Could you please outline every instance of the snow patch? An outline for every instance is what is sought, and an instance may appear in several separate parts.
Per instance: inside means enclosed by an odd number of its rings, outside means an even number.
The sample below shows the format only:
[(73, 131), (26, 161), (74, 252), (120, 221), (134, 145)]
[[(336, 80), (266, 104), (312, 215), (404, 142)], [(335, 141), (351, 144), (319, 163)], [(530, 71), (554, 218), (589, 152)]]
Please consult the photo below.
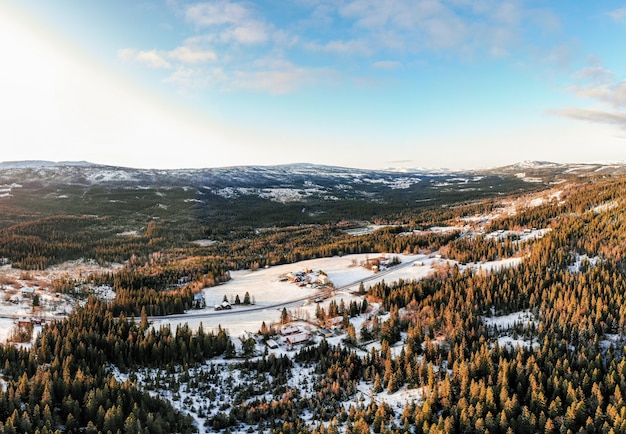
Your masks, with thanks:
[(529, 311), (519, 311), (507, 315), (490, 317), (483, 317), (482, 319), (484, 323), (488, 326), (496, 327), (500, 330), (504, 330), (513, 328), (517, 324), (526, 324), (532, 322), (536, 322), (534, 315)]
[(580, 273), (583, 263), (587, 264), (593, 268), (597, 263), (601, 261), (600, 257), (596, 256), (592, 257), (588, 257), (587, 255), (578, 255), (577, 253), (574, 264), (568, 266), (569, 273)]
[(522, 173), (516, 173), (515, 176), (525, 182), (534, 183), (541, 183), (544, 181), (540, 178), (532, 177), (527, 177), (525, 172), (520, 172)]
[(129, 237), (135, 237), (139, 236), (138, 231), (136, 230), (129, 230), (131, 231), (127, 231), (115, 234), (118, 236)]
[(617, 207), (618, 207), (618, 202), (614, 200), (613, 201), (607, 202), (603, 204), (601, 204), (593, 208), (592, 211), (597, 214), (606, 211), (613, 209)]
[(218, 242), (213, 240), (207, 239), (199, 239), (201, 240), (196, 240), (192, 241), (192, 243), (202, 247), (208, 247)]

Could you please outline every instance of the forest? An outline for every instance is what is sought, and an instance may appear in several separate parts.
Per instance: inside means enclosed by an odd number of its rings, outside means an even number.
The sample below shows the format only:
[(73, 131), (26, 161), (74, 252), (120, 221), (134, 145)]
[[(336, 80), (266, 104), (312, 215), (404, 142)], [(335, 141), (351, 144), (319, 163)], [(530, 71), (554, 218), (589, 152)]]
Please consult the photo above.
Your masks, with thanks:
[[(85, 302), (63, 320), (46, 324), (30, 351), (10, 345), (0, 346), (3, 386), (0, 396), (0, 433), (52, 432), (129, 433), (232, 431), (279, 433), (525, 433), (626, 432), (626, 347), (626, 177), (587, 177), (560, 185), (560, 197), (492, 219), (483, 235), (466, 236), (458, 231), (441, 233), (424, 230), (437, 224), (455, 224), (464, 218), (490, 213), (502, 205), (494, 197), (456, 206), (390, 210), (388, 215), (376, 215), (377, 222), (393, 225), (356, 237), (343, 232), (341, 222), (278, 226), (257, 231), (237, 227), (210, 246), (190, 246), (172, 239), (166, 223), (154, 222), (136, 237), (119, 238), (92, 229), (95, 217), (56, 216), (15, 224), (0, 231), (0, 257), (9, 258), (16, 267), (37, 270), (83, 253), (99, 261), (125, 261), (120, 271), (87, 276), (84, 281), (57, 281), (57, 290), (80, 295)], [(424, 280), (377, 284), (363, 289), (362, 302), (345, 306), (333, 305), (318, 315), (343, 315), (347, 331), (344, 345), (332, 346), (326, 341), (300, 348), (292, 359), (266, 354), (240, 354), (225, 330), (152, 328), (147, 317), (182, 312), (188, 308), (195, 290), (228, 280), (230, 271), (296, 262), (308, 258), (375, 252), (403, 253), (436, 252), (461, 264), (522, 256), (521, 265), (492, 272), (465, 270), (449, 265)], [(185, 385), (204, 397), (205, 417), (202, 426), (149, 390), (179, 389)], [(219, 392), (214, 386), (221, 378), (212, 362), (229, 361), (230, 370), (247, 379), (247, 384), (230, 384), (228, 405), (215, 414), (208, 411)], [(487, 238), (489, 231), (549, 228), (543, 237), (522, 243), (516, 238)], [(374, 397), (401, 390), (418, 390), (421, 399), (406, 401), (400, 409)], [(490, 324), (489, 318), (525, 311), (533, 319), (515, 324), (509, 331)], [(90, 295), (88, 285), (107, 284), (116, 289), (116, 299), (106, 303)], [(371, 306), (380, 306), (380, 311), (355, 330), (349, 321), (366, 313)], [(299, 388), (292, 385), (295, 371), (310, 368), (311, 382)], [(499, 337), (512, 333), (527, 345), (501, 345)], [(130, 375), (124, 382), (114, 375), (114, 369)], [(143, 386), (131, 374), (145, 372)], [(379, 343), (366, 352), (362, 349), (365, 342)], [(369, 398), (360, 397), (364, 386), (372, 391)], [(272, 337), (275, 331), (265, 329), (262, 339)]]

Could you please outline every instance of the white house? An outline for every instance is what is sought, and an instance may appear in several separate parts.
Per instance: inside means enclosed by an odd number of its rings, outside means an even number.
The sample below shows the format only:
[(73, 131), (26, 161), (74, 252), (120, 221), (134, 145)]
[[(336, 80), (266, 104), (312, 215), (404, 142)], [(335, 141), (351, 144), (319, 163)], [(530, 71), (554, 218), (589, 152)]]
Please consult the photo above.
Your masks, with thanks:
[(286, 341), (288, 344), (293, 345), (307, 342), (311, 338), (310, 337), (309, 333), (305, 332), (301, 332), (301, 333), (294, 334), (287, 336)]

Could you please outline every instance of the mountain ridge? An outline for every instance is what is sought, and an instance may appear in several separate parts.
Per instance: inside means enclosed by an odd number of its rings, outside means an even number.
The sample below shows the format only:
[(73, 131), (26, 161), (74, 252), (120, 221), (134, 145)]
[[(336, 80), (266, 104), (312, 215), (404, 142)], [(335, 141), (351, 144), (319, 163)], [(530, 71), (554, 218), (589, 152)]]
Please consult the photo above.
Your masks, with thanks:
[(0, 161), (0, 170), (7, 169), (33, 168), (74, 167), (112, 169), (151, 172), (191, 172), (237, 170), (246, 170), (255, 169), (260, 170), (277, 169), (304, 170), (319, 169), (348, 170), (356, 172), (377, 172), (405, 174), (422, 173), (471, 173), (494, 172), (517, 170), (539, 170), (565, 168), (573, 168), (626, 167), (626, 162), (585, 162), (561, 163), (539, 160), (524, 160), (512, 164), (479, 169), (473, 168), (454, 169), (442, 168), (406, 167), (396, 168), (392, 167), (375, 169), (371, 168), (361, 168), (302, 162), (268, 165), (244, 165), (189, 168), (145, 168), (97, 163), (81, 160), (56, 161), (48, 160), (16, 160), (14, 161)]

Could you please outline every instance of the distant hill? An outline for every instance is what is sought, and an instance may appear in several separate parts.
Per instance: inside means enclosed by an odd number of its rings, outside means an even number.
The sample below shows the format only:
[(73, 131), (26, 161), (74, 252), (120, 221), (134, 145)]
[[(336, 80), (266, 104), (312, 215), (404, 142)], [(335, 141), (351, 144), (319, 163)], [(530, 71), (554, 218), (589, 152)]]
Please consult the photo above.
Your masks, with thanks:
[(561, 164), (545, 162), (524, 162), (495, 169), (470, 171), (390, 170), (370, 170), (306, 164), (165, 170), (157, 169), (137, 169), (100, 165), (84, 162), (21, 161), (0, 163), (0, 206), (6, 211), (0, 214), (0, 227), (52, 215), (94, 215), (106, 218), (122, 232), (140, 229), (155, 219), (200, 227), (222, 227), (242, 225), (257, 227), (335, 222), (344, 219), (370, 219), (380, 216), (399, 214), (408, 210), (470, 202), (504, 194), (542, 189), (554, 183), (583, 176), (620, 174), (626, 172), (625, 165), (575, 164)]

